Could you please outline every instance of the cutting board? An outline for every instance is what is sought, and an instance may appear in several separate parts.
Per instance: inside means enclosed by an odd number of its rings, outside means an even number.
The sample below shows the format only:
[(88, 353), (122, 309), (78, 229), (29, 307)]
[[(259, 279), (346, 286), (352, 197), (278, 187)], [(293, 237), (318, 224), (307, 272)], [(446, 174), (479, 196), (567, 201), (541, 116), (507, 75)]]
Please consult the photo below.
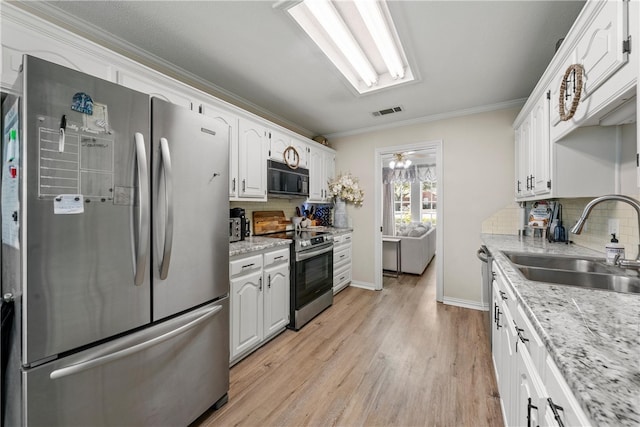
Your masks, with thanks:
[(287, 226), (292, 222), (288, 219), (287, 219), (283, 211), (253, 211), (253, 234), (258, 235), (275, 232), (285, 231)]

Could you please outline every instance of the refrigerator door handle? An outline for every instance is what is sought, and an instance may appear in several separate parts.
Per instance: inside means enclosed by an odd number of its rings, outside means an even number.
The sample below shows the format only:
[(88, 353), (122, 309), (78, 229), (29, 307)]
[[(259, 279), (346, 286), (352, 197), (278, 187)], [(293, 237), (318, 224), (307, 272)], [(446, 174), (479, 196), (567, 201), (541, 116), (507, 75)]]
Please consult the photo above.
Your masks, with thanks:
[(162, 261), (160, 265), (160, 279), (167, 279), (171, 258), (173, 234), (173, 181), (171, 159), (168, 142), (166, 138), (160, 138), (161, 155), (161, 159), (164, 171), (165, 181), (165, 206), (166, 214), (164, 242)]
[(217, 305), (207, 309), (203, 315), (182, 326), (164, 334), (146, 341), (118, 351), (91, 359), (86, 361), (55, 370), (50, 375), (50, 379), (54, 380), (78, 373), (101, 365), (104, 365), (119, 359), (145, 350), (190, 330), (222, 310), (223, 305)]
[(139, 195), (138, 240), (136, 243), (136, 252), (134, 281), (135, 285), (142, 285), (145, 277), (145, 270), (147, 258), (147, 251), (149, 236), (149, 187), (146, 150), (145, 148), (144, 137), (140, 132), (135, 132), (135, 138), (136, 156), (137, 162)]

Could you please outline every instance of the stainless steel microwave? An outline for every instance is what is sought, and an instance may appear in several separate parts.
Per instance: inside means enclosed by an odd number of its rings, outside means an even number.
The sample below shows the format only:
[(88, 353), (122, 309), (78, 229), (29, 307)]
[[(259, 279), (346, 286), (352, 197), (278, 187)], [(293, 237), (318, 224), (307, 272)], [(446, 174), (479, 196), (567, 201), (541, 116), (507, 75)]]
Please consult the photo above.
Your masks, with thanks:
[(284, 163), (268, 160), (267, 171), (268, 169), (268, 193), (273, 196), (278, 197), (308, 197), (309, 193), (309, 170), (305, 168), (300, 167), (292, 169)]

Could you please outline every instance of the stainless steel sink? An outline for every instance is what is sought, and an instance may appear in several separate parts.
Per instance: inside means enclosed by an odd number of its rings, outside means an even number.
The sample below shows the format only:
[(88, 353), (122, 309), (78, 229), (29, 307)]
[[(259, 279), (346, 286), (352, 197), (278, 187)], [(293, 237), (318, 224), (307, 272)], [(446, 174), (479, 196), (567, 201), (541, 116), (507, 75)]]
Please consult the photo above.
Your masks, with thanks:
[(616, 266), (606, 264), (604, 258), (577, 257), (571, 256), (538, 254), (511, 252), (504, 252), (504, 254), (526, 279), (533, 281), (608, 290), (626, 293), (640, 293), (640, 279), (637, 272), (631, 272)]
[(511, 262), (515, 264), (533, 267), (567, 270), (583, 272), (593, 272), (619, 274), (624, 274), (624, 270), (614, 266), (606, 264), (604, 258), (577, 257), (557, 255), (547, 255), (510, 252), (504, 252)]
[(640, 278), (620, 275), (552, 269), (518, 266), (518, 269), (525, 278), (533, 281), (544, 282), (575, 286), (608, 290), (627, 293), (640, 293)]

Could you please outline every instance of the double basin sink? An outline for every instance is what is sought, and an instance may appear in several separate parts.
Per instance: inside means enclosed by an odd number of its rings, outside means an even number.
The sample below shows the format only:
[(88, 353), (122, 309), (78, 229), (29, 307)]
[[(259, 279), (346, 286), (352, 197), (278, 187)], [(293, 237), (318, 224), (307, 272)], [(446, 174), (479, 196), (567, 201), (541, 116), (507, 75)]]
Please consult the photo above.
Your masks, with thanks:
[(637, 271), (628, 270), (615, 266), (606, 264), (604, 258), (577, 257), (561, 255), (551, 255), (511, 252), (502, 252), (525, 278), (532, 281), (599, 289), (628, 293), (635, 293), (640, 294), (640, 277)]

